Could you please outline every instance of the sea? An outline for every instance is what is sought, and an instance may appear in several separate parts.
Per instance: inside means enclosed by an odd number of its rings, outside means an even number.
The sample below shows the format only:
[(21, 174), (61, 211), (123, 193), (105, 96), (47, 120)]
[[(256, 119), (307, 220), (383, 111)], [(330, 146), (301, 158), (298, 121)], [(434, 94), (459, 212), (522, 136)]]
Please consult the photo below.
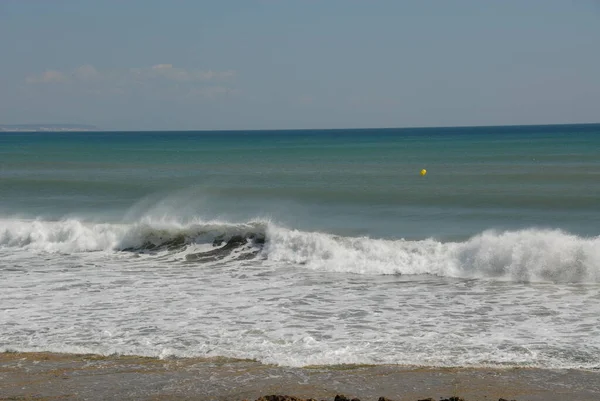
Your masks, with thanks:
[(287, 367), (360, 364), (450, 367), (534, 367), (554, 369), (600, 369), (600, 124), (575, 125), (378, 129), (162, 132), (0, 132), (0, 351), (174, 357), (218, 357), (246, 359)]

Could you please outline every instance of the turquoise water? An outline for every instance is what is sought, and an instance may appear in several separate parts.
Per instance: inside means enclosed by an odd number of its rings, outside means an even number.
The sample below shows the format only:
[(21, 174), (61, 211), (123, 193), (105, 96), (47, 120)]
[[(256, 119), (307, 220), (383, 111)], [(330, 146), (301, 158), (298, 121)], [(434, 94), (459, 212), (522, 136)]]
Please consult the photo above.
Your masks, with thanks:
[(551, 126), (303, 131), (0, 133), (0, 350), (168, 356), (221, 356), (252, 359), (287, 366), (352, 363), (440, 366), (523, 366), (600, 370), (600, 124)]
[[(0, 135), (0, 212), (4, 217), (14, 215), (55, 219), (71, 216), (118, 221), (137, 218), (150, 211), (183, 219), (196, 218), (244, 221), (257, 217), (270, 219), (287, 226), (304, 230), (319, 230), (346, 235), (365, 235), (388, 238), (453, 238), (469, 236), (489, 228), (512, 229), (531, 227), (560, 228), (576, 234), (591, 236), (600, 234), (600, 125), (313, 131), (44, 133), (15, 133)], [(422, 167), (429, 171), (425, 178), (418, 175)]]

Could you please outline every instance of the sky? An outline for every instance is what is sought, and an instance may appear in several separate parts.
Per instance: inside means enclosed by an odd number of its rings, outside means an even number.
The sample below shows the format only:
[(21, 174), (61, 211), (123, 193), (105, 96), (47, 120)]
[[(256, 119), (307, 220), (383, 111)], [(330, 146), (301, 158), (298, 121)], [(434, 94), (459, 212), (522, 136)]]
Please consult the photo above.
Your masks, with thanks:
[(90, 124), (106, 130), (193, 130), (349, 128), (545, 124), (600, 122), (600, 0), (412, 0), (0, 0), (0, 124)]

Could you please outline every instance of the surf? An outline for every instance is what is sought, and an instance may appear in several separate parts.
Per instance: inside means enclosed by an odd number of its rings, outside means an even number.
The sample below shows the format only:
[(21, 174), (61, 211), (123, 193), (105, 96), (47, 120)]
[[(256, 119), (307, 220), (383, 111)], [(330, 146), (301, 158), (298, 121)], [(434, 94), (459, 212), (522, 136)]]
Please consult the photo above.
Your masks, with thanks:
[(432, 275), (457, 278), (492, 279), (527, 282), (553, 282), (600, 283), (600, 237), (582, 237), (556, 229), (540, 229), (534, 228), (512, 231), (487, 230), (463, 241), (443, 241), (433, 238), (413, 240), (342, 236), (324, 232), (313, 232), (284, 227), (267, 220), (252, 220), (242, 223), (197, 220), (185, 223), (144, 219), (131, 223), (100, 223), (71, 218), (57, 221), (5, 218), (0, 220), (0, 249), (36, 253), (79, 254), (93, 252), (126, 253), (143, 255), (151, 257), (168, 253), (174, 261), (202, 264), (225, 259), (238, 260), (255, 260), (278, 268), (286, 266), (340, 273), (375, 275)]

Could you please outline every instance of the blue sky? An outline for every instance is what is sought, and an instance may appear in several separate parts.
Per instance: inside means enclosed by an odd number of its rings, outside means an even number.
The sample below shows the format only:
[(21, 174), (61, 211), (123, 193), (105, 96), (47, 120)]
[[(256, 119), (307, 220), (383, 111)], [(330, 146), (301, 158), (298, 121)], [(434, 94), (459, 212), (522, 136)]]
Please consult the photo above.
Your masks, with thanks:
[(104, 129), (244, 129), (390, 127), (570, 123), (600, 121), (600, 2), (593, 0), (503, 0), (410, 1), (392, 0), (101, 0), (0, 0), (0, 124), (45, 123), (69, 123), (92, 124)]

